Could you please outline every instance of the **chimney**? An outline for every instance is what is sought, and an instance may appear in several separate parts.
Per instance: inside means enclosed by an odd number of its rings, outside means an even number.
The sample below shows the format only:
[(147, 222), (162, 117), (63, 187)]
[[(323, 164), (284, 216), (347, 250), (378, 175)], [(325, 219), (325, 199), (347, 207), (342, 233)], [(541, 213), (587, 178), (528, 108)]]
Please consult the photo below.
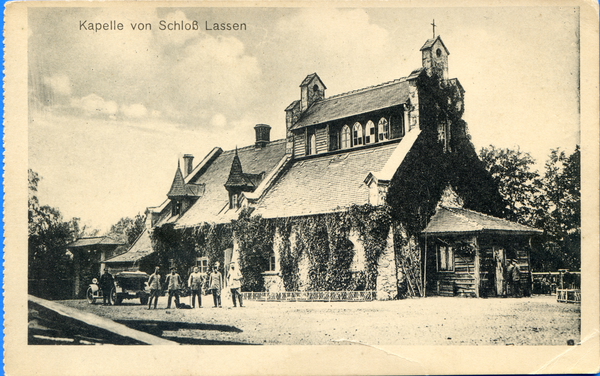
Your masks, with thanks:
[(186, 154), (183, 156), (184, 162), (184, 170), (185, 176), (189, 175), (192, 172), (193, 168), (193, 162), (194, 156), (190, 154)]
[(270, 131), (271, 127), (269, 125), (265, 124), (256, 124), (255, 128), (254, 126), (256, 137), (255, 147), (258, 148), (262, 148), (266, 146), (270, 141)]

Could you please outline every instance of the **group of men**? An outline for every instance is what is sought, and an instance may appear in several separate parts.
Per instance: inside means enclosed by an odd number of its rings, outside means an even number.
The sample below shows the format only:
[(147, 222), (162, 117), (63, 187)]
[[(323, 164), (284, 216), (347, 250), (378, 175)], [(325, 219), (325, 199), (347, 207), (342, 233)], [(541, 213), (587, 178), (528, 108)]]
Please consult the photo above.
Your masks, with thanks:
[[(214, 306), (212, 308), (221, 308), (221, 292), (224, 287), (222, 274), (218, 271), (220, 264), (217, 260), (208, 276), (204, 273), (200, 272), (198, 267), (195, 267), (193, 271), (189, 276), (187, 284), (191, 291), (191, 307), (195, 308), (196, 297), (198, 301), (198, 308), (202, 308), (202, 297), (203, 293), (212, 293)], [(180, 291), (184, 287), (181, 279), (175, 268), (172, 266), (171, 271), (165, 278), (164, 286), (168, 293), (167, 309), (171, 309), (171, 303), (174, 296), (177, 309), (181, 307), (180, 298)], [(231, 292), (234, 307), (237, 307), (236, 298), (242, 308), (242, 297), (240, 292), (242, 275), (235, 264), (231, 264), (227, 282)], [(150, 290), (150, 298), (148, 302), (148, 309), (152, 309), (152, 303), (154, 300), (154, 309), (157, 309), (157, 302), (162, 290), (160, 268), (157, 266), (154, 273), (149, 278), (148, 283)]]

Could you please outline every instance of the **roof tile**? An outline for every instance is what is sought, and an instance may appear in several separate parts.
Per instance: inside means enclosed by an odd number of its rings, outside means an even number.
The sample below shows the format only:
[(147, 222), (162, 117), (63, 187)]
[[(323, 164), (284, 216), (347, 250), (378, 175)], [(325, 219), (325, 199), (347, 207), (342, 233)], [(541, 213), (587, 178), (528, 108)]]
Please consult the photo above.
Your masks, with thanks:
[(426, 228), (423, 232), (429, 234), (478, 232), (504, 232), (519, 233), (525, 235), (541, 234), (544, 231), (527, 226), (467, 209), (455, 208), (439, 207)]
[(398, 145), (398, 142), (364, 149), (350, 150), (339, 154), (319, 156), (296, 161), (281, 177), (259, 202), (256, 212), (264, 217), (277, 217), (300, 216), (330, 212), (349, 207), (354, 204), (361, 205), (369, 202), (369, 190), (363, 181), (370, 171), (379, 171), (386, 163)]
[(402, 78), (379, 85), (350, 92), (334, 96), (314, 102), (302, 115), (298, 122), (293, 127), (293, 129), (299, 129), (307, 126), (344, 118), (385, 108), (406, 103), (409, 97), (409, 84), (406, 78)]

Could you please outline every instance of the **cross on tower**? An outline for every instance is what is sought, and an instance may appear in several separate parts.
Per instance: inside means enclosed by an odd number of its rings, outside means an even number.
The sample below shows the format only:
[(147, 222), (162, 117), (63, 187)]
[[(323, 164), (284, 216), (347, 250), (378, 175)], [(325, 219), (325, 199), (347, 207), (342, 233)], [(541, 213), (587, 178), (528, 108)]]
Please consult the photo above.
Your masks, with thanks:
[(433, 26), (433, 38), (435, 39), (435, 28), (436, 24), (435, 26), (435, 21), (434, 19), (431, 25)]

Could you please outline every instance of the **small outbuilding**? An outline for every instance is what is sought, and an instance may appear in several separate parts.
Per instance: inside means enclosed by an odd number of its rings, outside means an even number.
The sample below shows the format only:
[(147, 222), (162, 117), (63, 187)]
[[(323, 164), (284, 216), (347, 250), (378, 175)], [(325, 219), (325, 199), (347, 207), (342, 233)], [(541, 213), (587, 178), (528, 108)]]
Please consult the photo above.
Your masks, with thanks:
[(531, 294), (531, 273), (530, 266), (531, 240), (532, 236), (540, 235), (544, 231), (524, 225), (463, 208), (461, 199), (448, 187), (427, 227), (422, 231), (422, 239), (427, 262), (425, 277), (427, 284), (427, 293), (432, 295), (449, 296), (495, 297), (518, 296)]
[(108, 236), (102, 236), (100, 237), (82, 237), (67, 245), (67, 249), (73, 256), (74, 273), (73, 292), (73, 297), (83, 297), (88, 285), (94, 277), (98, 277), (103, 272), (103, 262), (108, 258), (112, 257), (118, 247), (125, 246), (125, 243), (115, 240)]

